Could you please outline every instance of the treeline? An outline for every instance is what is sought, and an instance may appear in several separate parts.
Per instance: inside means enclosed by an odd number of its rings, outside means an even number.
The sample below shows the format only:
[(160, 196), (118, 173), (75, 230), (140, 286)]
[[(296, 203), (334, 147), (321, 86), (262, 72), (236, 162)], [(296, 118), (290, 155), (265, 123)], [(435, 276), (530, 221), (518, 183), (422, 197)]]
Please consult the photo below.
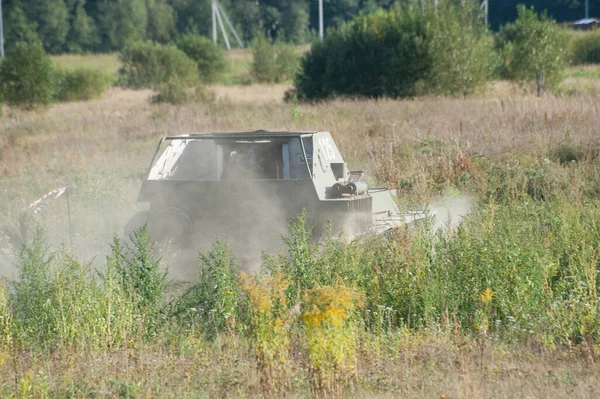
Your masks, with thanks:
[[(104, 52), (121, 50), (129, 41), (150, 40), (161, 43), (170, 43), (182, 34), (193, 33), (209, 36), (212, 29), (211, 0), (3, 0), (6, 48), (9, 52), (18, 41), (41, 40), (46, 51), (53, 54), (62, 53)], [(259, 35), (294, 43), (307, 42), (314, 38), (318, 29), (318, 1), (312, 0), (219, 0), (245, 42), (253, 41)], [(395, 4), (407, 4), (409, 0), (324, 0), (324, 22), (326, 29), (331, 29), (352, 18), (361, 12), (369, 13), (381, 8), (388, 9)], [(575, 17), (582, 5), (570, 0), (535, 1), (531, 0), (518, 2), (533, 6), (538, 10), (548, 9), (551, 15), (557, 18)], [(491, 22), (495, 28), (515, 18), (517, 2), (512, 3), (490, 0)]]
[[(48, 53), (104, 52), (119, 50), (132, 41), (149, 40), (161, 43), (170, 43), (184, 33), (194, 33), (209, 36), (212, 30), (211, 0), (13, 0), (4, 0), (4, 11), (5, 37), (7, 51), (11, 50), (18, 41), (40, 40)], [(307, 42), (312, 36), (311, 2), (307, 0), (221, 0), (220, 4), (224, 8), (244, 41), (252, 41), (257, 35), (264, 35), (290, 42)], [(345, 0), (341, 1), (326, 1), (327, 17), (326, 26), (334, 26), (351, 17), (360, 9), (372, 9), (390, 4), (390, 0)]]
[(301, 100), (320, 100), (336, 97), (383, 97), (400, 98), (424, 95), (459, 95), (465, 97), (486, 89), (488, 83), (496, 79), (510, 79), (536, 91), (538, 95), (558, 89), (568, 60), (566, 51), (569, 38), (566, 32), (544, 13), (540, 15), (532, 8), (519, 6), (518, 17), (514, 22), (504, 25), (496, 35), (486, 27), (481, 12), (475, 3), (457, 5), (453, 0), (422, 0), (397, 5), (388, 11), (381, 10), (368, 14), (362, 14), (329, 33), (323, 42), (314, 44), (303, 60), (301, 69), (295, 80), (295, 88), (286, 95)]
[[(39, 41), (30, 42), (19, 41), (5, 59), (0, 59), (0, 117), (3, 110), (3, 102), (13, 108), (33, 109), (42, 106), (46, 107), (57, 101), (84, 101), (99, 97), (112, 85), (135, 89), (152, 89), (157, 93), (151, 98), (151, 102), (178, 104), (197, 102), (208, 103), (214, 100), (213, 92), (206, 90), (206, 85), (219, 81), (230, 67), (223, 49), (204, 36), (189, 33), (179, 37), (173, 44), (163, 44), (150, 41), (138, 41), (127, 44), (119, 53), (120, 68), (116, 77), (101, 70), (82, 67), (65, 69), (55, 66)], [(299, 57), (291, 46), (280, 42), (272, 42), (262, 36), (253, 42), (252, 52), (253, 60), (249, 79), (262, 83), (275, 83), (292, 79), (298, 69)]]

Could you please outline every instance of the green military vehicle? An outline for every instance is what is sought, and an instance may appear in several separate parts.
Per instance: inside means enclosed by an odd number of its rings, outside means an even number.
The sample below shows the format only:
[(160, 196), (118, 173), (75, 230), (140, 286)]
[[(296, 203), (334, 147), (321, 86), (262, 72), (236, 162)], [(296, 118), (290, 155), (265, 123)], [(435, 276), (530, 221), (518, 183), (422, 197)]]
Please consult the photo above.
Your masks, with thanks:
[(281, 235), (286, 233), (289, 220), (305, 209), (309, 221), (318, 231), (330, 222), (334, 232), (342, 230), (350, 238), (366, 234), (378, 234), (425, 217), (421, 212), (400, 213), (395, 201), (395, 192), (380, 188), (369, 188), (363, 180), (363, 173), (349, 170), (330, 134), (326, 132), (255, 132), (196, 134), (163, 137), (160, 141), (137, 201), (149, 203), (149, 211), (138, 214), (130, 223), (130, 227), (148, 222), (151, 237), (157, 241), (168, 241), (177, 247), (196, 249), (204, 248), (217, 237), (228, 240), (237, 256), (259, 256), (261, 250), (273, 251), (281, 247)]

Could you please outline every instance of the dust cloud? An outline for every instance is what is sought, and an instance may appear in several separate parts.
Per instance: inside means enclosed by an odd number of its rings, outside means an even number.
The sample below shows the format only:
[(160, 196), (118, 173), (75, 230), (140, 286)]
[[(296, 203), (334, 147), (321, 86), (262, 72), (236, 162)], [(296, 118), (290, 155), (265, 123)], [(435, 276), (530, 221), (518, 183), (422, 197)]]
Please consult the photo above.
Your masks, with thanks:
[(455, 231), (465, 216), (469, 214), (475, 204), (475, 200), (472, 196), (466, 195), (455, 196), (447, 195), (432, 202), (429, 207), (431, 213), (435, 214), (435, 217), (433, 225), (433, 230), (436, 231), (443, 229), (448, 232)]
[(18, 270), (16, 262), (16, 251), (8, 235), (5, 231), (0, 230), (0, 279), (4, 278), (8, 278), (12, 279), (16, 278), (18, 274)]

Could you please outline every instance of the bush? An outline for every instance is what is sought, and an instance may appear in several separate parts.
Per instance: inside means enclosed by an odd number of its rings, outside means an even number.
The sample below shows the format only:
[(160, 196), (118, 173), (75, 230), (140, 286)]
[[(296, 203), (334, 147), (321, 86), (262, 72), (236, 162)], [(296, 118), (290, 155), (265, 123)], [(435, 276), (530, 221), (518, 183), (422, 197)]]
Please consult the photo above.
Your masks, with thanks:
[(441, 94), (468, 96), (484, 86), (492, 78), (495, 55), (492, 44), (492, 40), (477, 11), (471, 7), (458, 7), (442, 1), (437, 8), (436, 23), (431, 25), (432, 34), (431, 47), (431, 52), (433, 60), (431, 74), (428, 85), (433, 92)]
[(122, 66), (119, 71), (120, 81), (121, 85), (132, 88), (147, 88), (158, 89), (161, 85), (169, 83), (173, 79), (180, 81), (182, 85), (192, 86), (196, 85), (198, 81), (198, 75), (196, 63), (192, 60), (182, 51), (172, 45), (164, 45), (147, 42), (137, 42), (126, 47), (119, 56)]
[(260, 35), (252, 47), (253, 57), (252, 74), (259, 82), (266, 83), (277, 83), (293, 77), (296, 72), (298, 65), (298, 58), (291, 47), (279, 43), (273, 44), (267, 39)]
[(167, 103), (175, 105), (181, 105), (194, 102), (203, 103), (210, 103), (214, 102), (215, 98), (214, 92), (208, 90), (205, 86), (199, 85), (191, 89), (176, 78), (166, 83), (160, 85), (158, 89), (158, 93), (152, 97), (152, 103)]
[(49, 105), (52, 101), (56, 85), (52, 62), (40, 43), (32, 43), (18, 42), (0, 65), (0, 81), (2, 96), (8, 105), (28, 109), (32, 109), (40, 105)]
[(507, 25), (501, 29), (500, 35), (505, 41), (498, 46), (502, 48), (507, 75), (524, 84), (534, 83), (538, 96), (547, 90), (555, 90), (562, 80), (565, 67), (565, 52), (566, 38), (564, 34), (556, 24), (544, 14), (540, 18), (534, 10), (522, 5), (518, 9), (518, 17), (516, 21)]
[(592, 31), (573, 35), (571, 47), (571, 62), (574, 64), (583, 64), (600, 63), (600, 30), (597, 29)]
[(110, 77), (105, 73), (99, 70), (80, 68), (73, 70), (59, 70), (56, 72), (57, 90), (55, 97), (58, 101), (83, 101), (88, 100), (102, 96), (111, 83)]
[(193, 319), (198, 321), (205, 337), (213, 339), (222, 332), (235, 329), (239, 319), (241, 289), (237, 281), (238, 265), (228, 243), (217, 241), (209, 252), (199, 254), (198, 278), (197, 283), (188, 290), (180, 299), (176, 305), (173, 313), (177, 316), (189, 314), (189, 310), (193, 309)]
[(367, 15), (361, 14), (352, 21), (343, 25), (337, 31), (329, 32), (323, 43), (315, 43), (302, 61), (301, 71), (295, 78), (295, 88), (298, 99), (315, 100), (338, 96), (399, 97), (408, 97), (416, 95), (418, 82), (430, 74), (432, 60), (429, 50), (431, 35), (428, 25), (429, 12), (425, 13), (418, 7), (409, 5), (405, 7), (398, 6), (388, 12), (382, 10)]
[(177, 41), (177, 47), (185, 53), (190, 59), (194, 60), (197, 64), (200, 80), (208, 83), (215, 82), (228, 66), (226, 59), (225, 61), (224, 51), (211, 40), (197, 34), (186, 34)]

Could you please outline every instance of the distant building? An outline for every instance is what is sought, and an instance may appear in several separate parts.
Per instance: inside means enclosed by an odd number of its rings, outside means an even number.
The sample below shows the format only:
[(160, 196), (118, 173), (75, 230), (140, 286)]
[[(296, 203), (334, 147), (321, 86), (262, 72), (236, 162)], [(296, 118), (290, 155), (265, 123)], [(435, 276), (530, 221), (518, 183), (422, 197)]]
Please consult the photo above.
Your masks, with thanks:
[(577, 30), (589, 30), (593, 29), (598, 28), (600, 27), (600, 21), (599, 19), (591, 18), (587, 18), (576, 21), (563, 23), (565, 24), (563, 25)]

